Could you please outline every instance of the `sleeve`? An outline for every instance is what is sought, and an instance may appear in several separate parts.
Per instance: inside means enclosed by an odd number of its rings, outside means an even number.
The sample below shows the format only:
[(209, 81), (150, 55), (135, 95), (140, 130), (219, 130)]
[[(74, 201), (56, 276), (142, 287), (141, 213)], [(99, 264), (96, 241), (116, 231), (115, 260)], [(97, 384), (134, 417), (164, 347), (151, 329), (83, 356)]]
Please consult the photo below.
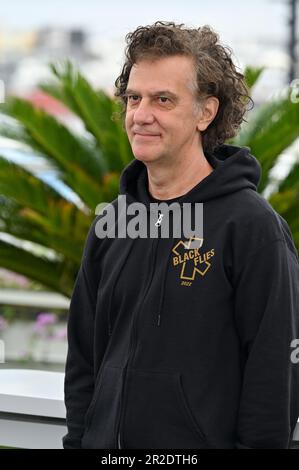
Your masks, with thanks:
[(94, 384), (94, 363), (93, 350), (94, 322), (97, 293), (97, 281), (96, 270), (93, 266), (95, 263), (95, 244), (99, 242), (94, 233), (95, 220), (90, 229), (86, 240), (81, 263), (75, 282), (70, 303), (67, 329), (68, 347), (65, 370), (64, 393), (66, 412), (67, 433), (62, 439), (64, 449), (68, 449), (81, 448), (81, 440), (84, 430), (84, 423), (85, 415), (93, 394)]
[(298, 418), (299, 411), (299, 364), (292, 359), (292, 342), (299, 337), (299, 272), (298, 255), (294, 245), (282, 238), (273, 240), (253, 252), (245, 259), (237, 277), (235, 288), (235, 320), (243, 359), (243, 379), (238, 414), (236, 444), (236, 449), (272, 448), (283, 449), (289, 448)]

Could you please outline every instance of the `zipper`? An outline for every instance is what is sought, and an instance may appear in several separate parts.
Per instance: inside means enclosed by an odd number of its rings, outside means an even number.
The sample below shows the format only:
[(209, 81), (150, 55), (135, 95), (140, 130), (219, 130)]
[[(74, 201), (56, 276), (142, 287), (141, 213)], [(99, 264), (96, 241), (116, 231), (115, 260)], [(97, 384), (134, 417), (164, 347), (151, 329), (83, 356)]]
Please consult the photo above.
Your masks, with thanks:
[(118, 430), (118, 449), (121, 449), (122, 448), (120, 442), (120, 433)]
[(136, 337), (135, 332), (135, 319), (140, 311), (143, 304), (145, 298), (148, 292), (152, 282), (154, 275), (154, 269), (156, 264), (156, 260), (158, 241), (158, 237), (157, 239), (154, 254), (154, 260), (151, 273), (150, 280), (146, 288), (138, 310), (136, 309), (133, 315), (130, 342), (129, 354), (125, 365), (123, 374), (122, 387), (120, 401), (120, 410), (117, 428), (117, 448), (122, 450), (121, 443), (121, 434), (122, 420), (124, 412), (124, 408), (122, 405), (125, 397), (126, 387), (126, 374), (128, 366), (130, 362), (131, 357), (133, 357), (133, 352), (134, 338)]

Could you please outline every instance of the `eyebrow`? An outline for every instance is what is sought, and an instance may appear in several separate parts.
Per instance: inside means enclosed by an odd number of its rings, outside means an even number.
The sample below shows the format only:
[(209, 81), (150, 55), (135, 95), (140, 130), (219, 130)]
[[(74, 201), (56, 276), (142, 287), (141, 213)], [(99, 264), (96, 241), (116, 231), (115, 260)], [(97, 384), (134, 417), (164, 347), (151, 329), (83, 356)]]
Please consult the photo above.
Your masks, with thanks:
[[(174, 93), (169, 90), (159, 90), (157, 91), (149, 94), (150, 97), (154, 97), (158, 95), (167, 95), (172, 98), (176, 101), (178, 101), (179, 97)], [(137, 94), (135, 95), (139, 95), (141, 94), (137, 91), (133, 89), (127, 88), (124, 94), (124, 96), (132, 95)]]

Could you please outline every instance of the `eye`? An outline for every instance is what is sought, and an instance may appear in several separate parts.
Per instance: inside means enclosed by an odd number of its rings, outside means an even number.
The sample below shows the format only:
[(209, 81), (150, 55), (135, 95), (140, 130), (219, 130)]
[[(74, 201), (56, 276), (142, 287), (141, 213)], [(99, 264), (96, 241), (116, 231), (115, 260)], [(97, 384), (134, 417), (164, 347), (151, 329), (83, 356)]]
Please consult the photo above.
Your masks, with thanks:
[[(136, 103), (139, 98), (139, 96), (137, 95), (127, 95), (127, 97), (128, 101)], [(168, 97), (162, 96), (158, 96), (157, 99), (160, 99), (162, 103), (163, 104), (168, 103), (166, 102), (171, 100)]]
[[(162, 96), (161, 96), (158, 98), (162, 100), (166, 100), (170, 101), (169, 98)], [(166, 101), (163, 101), (161, 102), (166, 103)]]
[[(132, 98), (138, 98), (138, 95), (128, 95), (127, 98), (129, 102), (130, 100)], [(137, 100), (131, 100), (131, 101), (135, 102)]]

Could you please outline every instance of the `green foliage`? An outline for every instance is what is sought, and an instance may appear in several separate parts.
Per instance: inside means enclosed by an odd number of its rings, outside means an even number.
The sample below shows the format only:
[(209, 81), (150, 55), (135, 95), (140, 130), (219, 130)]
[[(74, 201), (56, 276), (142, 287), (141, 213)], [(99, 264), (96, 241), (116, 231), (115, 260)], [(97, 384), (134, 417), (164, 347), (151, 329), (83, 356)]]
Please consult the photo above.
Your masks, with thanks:
[[(10, 120), (4, 120), (0, 126), (0, 135), (15, 140), (36, 156), (42, 157), (57, 174), (60, 180), (77, 195), (81, 202), (79, 206), (71, 202), (32, 172), (0, 155), (0, 231), (13, 237), (11, 242), (6, 239), (0, 241), (0, 260), (1, 266), (29, 277), (51, 289), (70, 296), (81, 259), (84, 241), (98, 204), (113, 200), (118, 194), (120, 173), (133, 157), (129, 143), (121, 121), (114, 118), (120, 111), (120, 103), (102, 92), (94, 90), (83, 76), (68, 62), (59, 65), (50, 64), (53, 75), (54, 82), (40, 85), (42, 89), (68, 107), (82, 122), (86, 131), (84, 136), (74, 133), (65, 125), (43, 110), (35, 107), (29, 102), (18, 97), (10, 96), (6, 102), (0, 106), (1, 114)], [(24, 247), (24, 241), (33, 243), (36, 249), (31, 251)]]
[[(236, 145), (246, 146), (250, 147), (252, 154), (258, 158), (262, 168), (262, 176), (258, 189), (262, 194), (275, 180), (271, 175), (271, 171), (277, 164), (281, 154), (289, 148), (299, 137), (299, 102), (293, 99), (293, 90), (289, 87), (284, 90), (281, 95), (270, 101), (264, 103), (256, 109), (252, 110), (247, 118), (248, 122), (243, 125), (237, 137), (231, 141)], [(269, 196), (269, 201), (276, 211), (282, 215), (289, 224), (298, 252), (299, 250), (299, 157), (298, 153), (294, 164), (290, 169), (289, 174), (279, 182), (275, 191)], [(259, 77), (261, 69), (253, 69), (247, 68), (245, 74), (254, 85), (253, 77)]]

